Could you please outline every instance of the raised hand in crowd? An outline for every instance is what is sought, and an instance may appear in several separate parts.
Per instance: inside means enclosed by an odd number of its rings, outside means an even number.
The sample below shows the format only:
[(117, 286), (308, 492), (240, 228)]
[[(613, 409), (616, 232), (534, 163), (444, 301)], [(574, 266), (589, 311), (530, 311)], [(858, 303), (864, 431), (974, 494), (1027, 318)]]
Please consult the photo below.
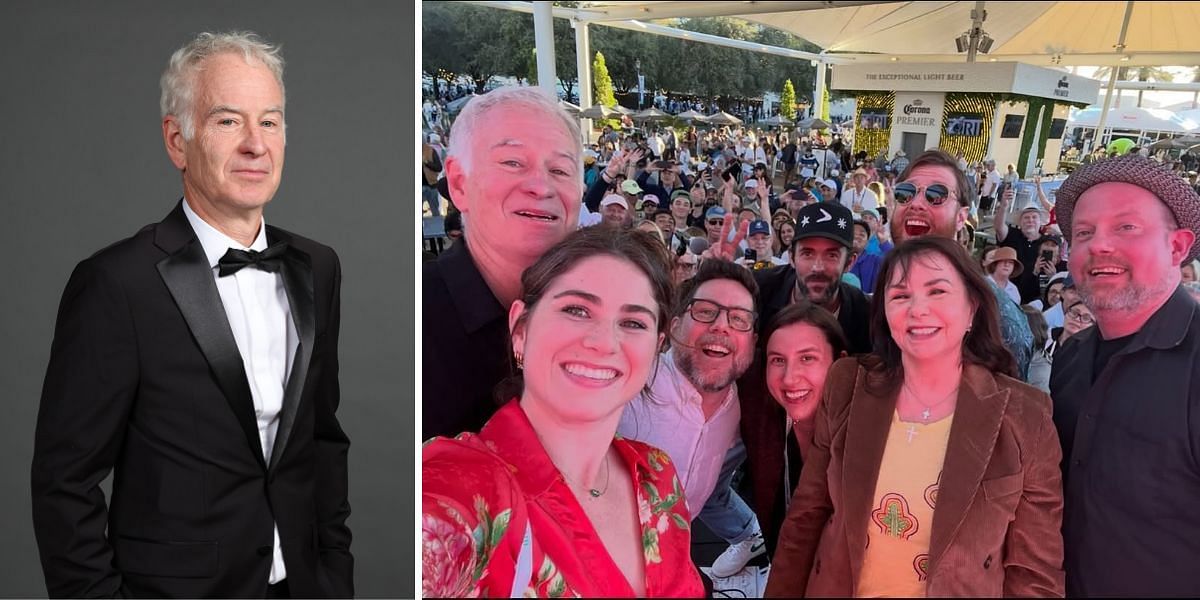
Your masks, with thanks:
[(719, 242), (711, 246), (701, 254), (701, 258), (710, 259), (717, 259), (732, 262), (741, 243), (747, 237), (750, 223), (749, 221), (743, 221), (738, 227), (736, 234), (731, 239), (730, 231), (736, 219), (732, 218), (726, 218), (722, 227)]

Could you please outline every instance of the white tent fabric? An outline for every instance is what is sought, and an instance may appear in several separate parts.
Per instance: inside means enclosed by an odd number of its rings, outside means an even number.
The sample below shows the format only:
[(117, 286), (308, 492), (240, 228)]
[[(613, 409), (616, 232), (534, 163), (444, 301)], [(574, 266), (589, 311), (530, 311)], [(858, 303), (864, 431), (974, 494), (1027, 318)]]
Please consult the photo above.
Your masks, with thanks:
[[(1121, 56), (1128, 57), (1121, 66), (1200, 63), (1200, 48), (1195, 41), (1195, 32), (1200, 30), (1200, 2), (1135, 1), (1123, 52), (1115, 50), (1126, 8), (1124, 1), (1084, 2), (992, 1), (984, 3), (987, 17), (982, 27), (995, 42), (985, 58), (1040, 64), (1069, 64), (1090, 65), (1117, 64)], [(892, 56), (932, 62), (965, 60), (965, 55), (956, 51), (955, 38), (970, 27), (975, 1), (929, 1), (868, 3), (819, 9), (799, 10), (791, 2), (778, 3), (780, 12), (770, 12), (773, 2), (705, 2), (702, 9), (690, 8), (681, 2), (583, 2), (584, 10), (610, 13), (599, 20), (610, 20), (619, 16), (635, 20), (687, 16), (699, 9), (706, 15), (723, 14), (785, 30), (826, 49), (832, 59), (843, 53), (853, 53), (855, 62), (887, 61)]]
[[(1110, 109), (1106, 123), (1106, 128), (1177, 133), (1187, 133), (1200, 130), (1200, 123), (1193, 119), (1183, 118), (1178, 114), (1167, 110), (1130, 107)], [(1079, 111), (1069, 118), (1069, 127), (1096, 127), (1101, 111), (1100, 107), (1091, 107)]]
[[(802, 12), (750, 15), (744, 18), (791, 32), (832, 52), (872, 53), (963, 57), (956, 50), (954, 38), (969, 28), (971, 21), (970, 13), (976, 1), (934, 2), (925, 1), (861, 6)], [(982, 27), (995, 42), (986, 57), (1012, 61), (1027, 55), (1121, 55), (1113, 47), (1118, 38), (1125, 10), (1125, 2), (993, 2), (984, 4), (988, 16)], [(1196, 53), (1195, 31), (1200, 30), (1200, 2), (1135, 2), (1126, 38), (1124, 54), (1187, 53)]]

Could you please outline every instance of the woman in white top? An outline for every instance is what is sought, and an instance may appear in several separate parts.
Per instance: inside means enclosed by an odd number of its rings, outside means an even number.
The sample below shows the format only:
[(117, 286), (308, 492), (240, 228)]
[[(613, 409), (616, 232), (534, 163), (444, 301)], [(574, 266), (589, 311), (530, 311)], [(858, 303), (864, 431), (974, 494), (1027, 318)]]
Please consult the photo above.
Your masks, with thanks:
[(1017, 258), (1016, 251), (1009, 247), (1001, 247), (993, 250), (986, 255), (983, 265), (988, 275), (997, 286), (1004, 290), (1007, 294), (1016, 304), (1020, 305), (1020, 294), (1016, 285), (1010, 279), (1018, 276), (1023, 272), (1023, 267)]

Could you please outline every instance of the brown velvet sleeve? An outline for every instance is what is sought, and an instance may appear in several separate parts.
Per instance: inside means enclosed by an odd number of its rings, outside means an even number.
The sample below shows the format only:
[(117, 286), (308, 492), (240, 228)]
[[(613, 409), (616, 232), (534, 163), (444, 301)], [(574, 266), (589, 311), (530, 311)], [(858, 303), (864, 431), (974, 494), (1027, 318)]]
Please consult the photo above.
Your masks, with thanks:
[(1061, 529), (1063, 513), (1063, 492), (1060, 466), (1061, 449), (1050, 411), (1050, 398), (1043, 393), (1035, 400), (1040, 410), (1030, 411), (1031, 422), (1027, 424), (1032, 434), (1028, 461), (1024, 466), (1024, 487), (1014, 520), (1010, 524), (1006, 542), (1004, 597), (1063, 597), (1065, 593), (1064, 553)]

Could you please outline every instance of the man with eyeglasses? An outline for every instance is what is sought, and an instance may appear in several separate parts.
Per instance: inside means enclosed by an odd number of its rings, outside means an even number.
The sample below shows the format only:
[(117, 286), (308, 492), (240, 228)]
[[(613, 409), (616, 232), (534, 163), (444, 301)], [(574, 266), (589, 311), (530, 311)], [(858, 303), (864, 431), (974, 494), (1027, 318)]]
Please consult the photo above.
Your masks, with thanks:
[[(889, 220), (893, 241), (898, 245), (906, 240), (925, 235), (934, 235), (955, 239), (959, 230), (965, 227), (972, 200), (966, 174), (958, 168), (957, 159), (940, 150), (928, 150), (912, 160), (898, 178), (898, 183), (885, 191), (894, 205), (893, 214)], [(1000, 309), (1001, 333), (1006, 346), (1014, 354), (1022, 380), (1027, 376), (1033, 350), (1033, 336), (1026, 317), (1018, 305), (1011, 300), (1003, 290), (991, 284)]]
[(756, 515), (731, 487), (733, 474), (746, 457), (739, 435), (741, 413), (736, 382), (751, 365), (756, 344), (757, 286), (750, 271), (727, 260), (703, 260), (696, 275), (682, 284), (679, 294), (681, 302), (670, 324), (670, 349), (660, 355), (654, 375), (650, 379), (650, 389), (634, 398), (623, 412), (618, 429), (620, 436), (641, 441), (664, 450), (676, 466), (690, 514), (697, 517), (714, 533), (732, 545), (714, 564), (713, 575), (727, 577), (743, 569), (748, 561), (765, 552), (765, 544)]
[(1200, 595), (1200, 580), (1196, 576), (1200, 515), (1194, 508), (1200, 489), (1200, 308), (1181, 284), (1180, 266), (1200, 256), (1197, 233), (1200, 228), (1200, 198), (1187, 182), (1151, 160), (1133, 154), (1100, 160), (1077, 170), (1058, 188), (1057, 219), (1073, 250), (1067, 264), (1082, 299), (1094, 315), (1095, 326), (1078, 333), (1056, 354), (1050, 379), (1055, 421), (1063, 451), (1064, 497), (1063, 531), (1067, 596), (1126, 596), (1155, 597)]

